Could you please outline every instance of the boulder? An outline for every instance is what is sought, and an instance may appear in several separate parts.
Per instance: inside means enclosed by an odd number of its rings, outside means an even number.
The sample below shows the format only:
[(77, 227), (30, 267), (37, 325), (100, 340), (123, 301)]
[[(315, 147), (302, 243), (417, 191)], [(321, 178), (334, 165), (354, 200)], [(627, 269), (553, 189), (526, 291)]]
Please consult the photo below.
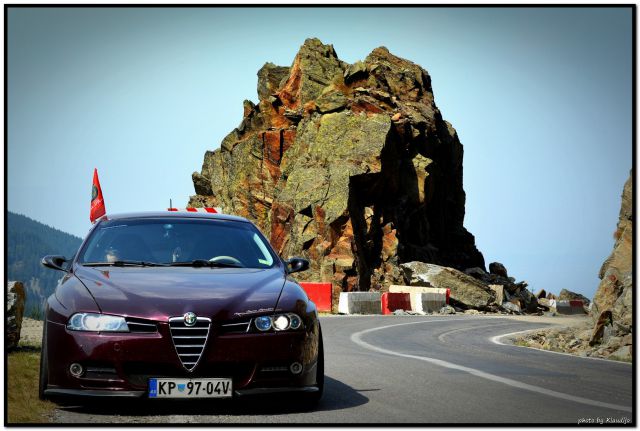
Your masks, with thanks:
[(535, 294), (536, 298), (540, 299), (543, 298), (547, 298), (547, 292), (543, 289), (541, 289)]
[(440, 309), (439, 314), (456, 314), (456, 312), (455, 308), (449, 305), (446, 305)]
[(547, 311), (552, 308), (555, 308), (555, 302), (553, 306), (552, 304), (552, 300), (545, 298), (538, 298), (537, 300), (539, 306), (547, 308), (548, 309), (544, 311)]
[(489, 285), (489, 288), (493, 291), (495, 296), (494, 303), (494, 304), (501, 305), (504, 301), (504, 287), (501, 285)]
[(509, 277), (507, 271), (506, 267), (502, 264), (498, 262), (493, 262), (489, 264), (489, 272), (496, 275), (507, 278)]
[(25, 290), (22, 282), (18, 281), (9, 281), (7, 284), (7, 296), (6, 335), (7, 349), (10, 350), (16, 348), (20, 339), (20, 335), (25, 304)]
[(484, 269), (477, 267), (472, 267), (474, 268), (469, 268), (464, 271), (464, 273), (475, 278), (479, 280), (484, 281), (488, 280), (487, 275), (488, 275)]
[(515, 314), (519, 314), (521, 313), (521, 309), (519, 305), (512, 302), (505, 302), (502, 304), (502, 308), (507, 311), (511, 312)]
[(405, 282), (410, 285), (415, 286), (432, 286), (438, 288), (446, 288), (450, 289), (450, 303), (459, 306), (464, 309), (470, 308), (484, 310), (495, 300), (495, 295), (491, 289), (472, 277), (467, 275), (455, 269), (416, 261), (407, 263), (401, 264), (404, 274)]
[(310, 270), (294, 275), (299, 281), (333, 282), (335, 294), (354, 291), (385, 290), (390, 284), (403, 284), (400, 262), (423, 261), (459, 269), (485, 266), (484, 258), (476, 248), (474, 236), (464, 228), (463, 147), (453, 126), (445, 121), (435, 102), (429, 74), (419, 65), (393, 55), (384, 47), (376, 48), (363, 60), (350, 65), (340, 60), (333, 47), (314, 38), (305, 40), (289, 68), (266, 63), (258, 73), (258, 103), (244, 102), (242, 123), (224, 138), (220, 149), (206, 152), (200, 174), (192, 176), (196, 194), (190, 198), (189, 206), (213, 206), (255, 222), (281, 256), (302, 256), (310, 260)]

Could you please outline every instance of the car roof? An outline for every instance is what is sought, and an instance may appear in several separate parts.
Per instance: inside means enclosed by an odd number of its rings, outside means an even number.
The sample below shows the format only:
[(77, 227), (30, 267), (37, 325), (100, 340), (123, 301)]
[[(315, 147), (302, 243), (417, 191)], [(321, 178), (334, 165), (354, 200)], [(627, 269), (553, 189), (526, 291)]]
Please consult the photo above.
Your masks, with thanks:
[(113, 214), (107, 214), (103, 219), (110, 220), (135, 219), (146, 218), (182, 218), (205, 219), (211, 219), (235, 221), (250, 223), (250, 221), (243, 217), (227, 214), (199, 212), (175, 211), (151, 211), (147, 212), (137, 212)]

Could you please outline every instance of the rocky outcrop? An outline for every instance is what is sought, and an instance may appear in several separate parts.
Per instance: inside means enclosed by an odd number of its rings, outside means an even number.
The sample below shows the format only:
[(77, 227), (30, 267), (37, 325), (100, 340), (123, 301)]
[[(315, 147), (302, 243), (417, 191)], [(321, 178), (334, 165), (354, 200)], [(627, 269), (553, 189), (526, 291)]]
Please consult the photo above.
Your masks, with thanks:
[(465, 195), (462, 185), (462, 146), (452, 125), (446, 122), (435, 104), (429, 74), (419, 66), (392, 54), (384, 47), (374, 49), (365, 60), (349, 65), (338, 58), (333, 47), (314, 39), (307, 39), (289, 68), (267, 63), (258, 73), (258, 104), (244, 101), (244, 116), (240, 125), (224, 138), (220, 149), (206, 152), (201, 172), (192, 174), (197, 195), (191, 197), (189, 206), (221, 206), (223, 211), (246, 217), (257, 224), (282, 256), (303, 256), (311, 260), (310, 271), (300, 274), (300, 279), (334, 282), (334, 291), (377, 290), (402, 281), (401, 262), (422, 261), (464, 270), (471, 267), (485, 268), (483, 256), (476, 248), (474, 238), (463, 226)]
[(511, 313), (520, 314), (521, 312), (534, 313), (541, 313), (548, 310), (548, 307), (540, 307), (536, 296), (527, 289), (528, 283), (525, 281), (516, 282), (515, 277), (509, 277), (506, 267), (502, 264), (498, 262), (493, 262), (489, 265), (491, 273), (488, 273), (479, 267), (469, 268), (464, 271), (466, 275), (469, 275), (491, 289), (494, 293), (496, 298), (494, 302), (504, 310)]
[(7, 349), (9, 350), (13, 349), (17, 346), (20, 339), (20, 335), (25, 304), (25, 293), (23, 283), (19, 281), (9, 281), (7, 284), (7, 306), (6, 323)]
[(421, 262), (410, 262), (401, 265), (403, 270), (406, 283), (412, 286), (423, 286), (450, 289), (450, 301), (452, 305), (457, 306), (463, 309), (469, 309), (486, 310), (490, 304), (494, 302), (496, 296), (492, 289), (472, 277), (454, 269)]
[(632, 179), (630, 175), (624, 186), (618, 224), (614, 235), (615, 241), (613, 251), (603, 264), (599, 274), (601, 281), (594, 297), (591, 312), (595, 324), (594, 333), (590, 343), (595, 344), (600, 342), (605, 332), (604, 328), (600, 329), (599, 326), (607, 326), (606, 322), (609, 321), (610, 329), (614, 336), (624, 336), (632, 332), (633, 304), (633, 261), (632, 257), (633, 221)]
[(528, 333), (515, 337), (515, 344), (539, 349), (570, 353), (578, 356), (603, 358), (628, 362), (632, 362), (632, 334), (615, 336), (607, 329), (603, 330), (602, 342), (594, 344), (590, 342), (592, 332), (591, 321), (581, 322), (576, 326), (547, 329)]

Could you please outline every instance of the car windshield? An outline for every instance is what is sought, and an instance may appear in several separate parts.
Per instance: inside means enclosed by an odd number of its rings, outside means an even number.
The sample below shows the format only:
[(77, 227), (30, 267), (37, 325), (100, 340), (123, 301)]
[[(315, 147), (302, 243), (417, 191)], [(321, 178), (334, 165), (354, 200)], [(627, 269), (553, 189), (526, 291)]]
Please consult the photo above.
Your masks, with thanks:
[(79, 263), (85, 265), (129, 265), (152, 266), (157, 265), (265, 268), (273, 266), (276, 256), (254, 226), (248, 223), (225, 220), (218, 220), (187, 218), (150, 218), (146, 219), (127, 219), (102, 221), (91, 234), (78, 259)]

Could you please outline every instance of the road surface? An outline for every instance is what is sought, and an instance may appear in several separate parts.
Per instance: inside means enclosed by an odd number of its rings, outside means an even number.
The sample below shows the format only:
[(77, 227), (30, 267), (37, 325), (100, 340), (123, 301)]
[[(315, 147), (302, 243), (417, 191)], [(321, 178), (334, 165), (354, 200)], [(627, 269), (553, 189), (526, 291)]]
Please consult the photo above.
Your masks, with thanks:
[(330, 316), (321, 318), (325, 344), (326, 378), (324, 397), (315, 411), (306, 412), (299, 409), (293, 401), (276, 397), (216, 402), (112, 402), (81, 407), (67, 406), (56, 411), (54, 421), (64, 423), (166, 423), (255, 424), (278, 423), (315, 424), (321, 423), (358, 424), (411, 423), (420, 424), (457, 423), (461, 424), (500, 423), (522, 424), (533, 423), (629, 423), (632, 419), (632, 366), (626, 363), (569, 356), (499, 343), (499, 335), (544, 327), (549, 323), (490, 316), (457, 316)]

